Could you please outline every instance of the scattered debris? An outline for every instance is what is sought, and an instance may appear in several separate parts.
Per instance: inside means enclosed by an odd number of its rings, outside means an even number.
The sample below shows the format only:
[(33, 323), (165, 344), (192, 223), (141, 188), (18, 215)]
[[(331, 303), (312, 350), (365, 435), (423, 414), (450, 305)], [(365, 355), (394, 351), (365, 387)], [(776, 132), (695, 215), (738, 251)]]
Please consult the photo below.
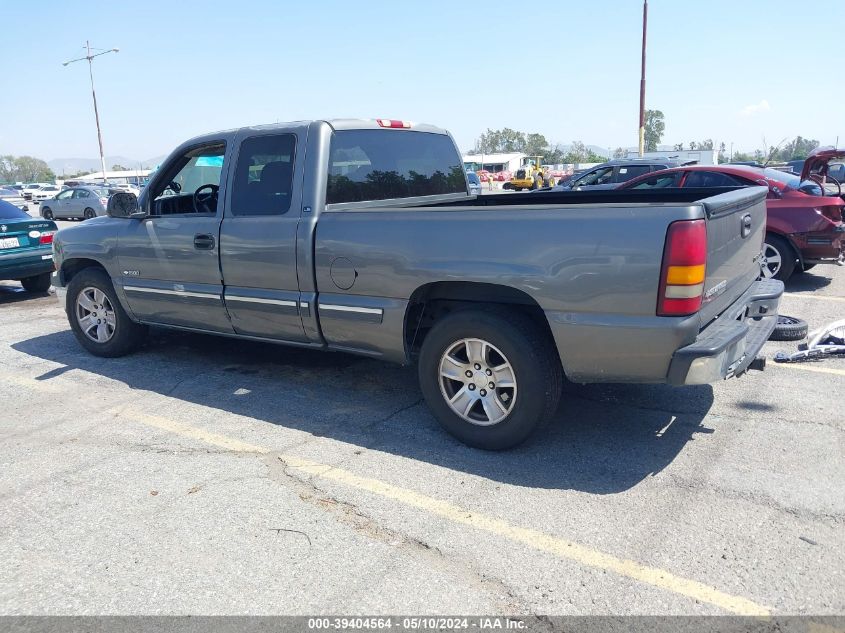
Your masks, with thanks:
[(150, 493), (151, 496), (156, 496), (160, 493), (156, 490), (151, 490)]
[(312, 544), (311, 540), (308, 534), (299, 530), (283, 528), (269, 528), (273, 531), (276, 531), (277, 535), (283, 532), (298, 534), (304, 536), (307, 540), (310, 547)]
[(792, 354), (787, 354), (779, 351), (774, 357), (775, 362), (783, 363), (798, 362), (814, 360), (833, 355), (845, 355), (845, 320), (840, 320), (809, 334), (808, 343), (799, 345), (799, 351)]
[(807, 537), (803, 536), (799, 536), (799, 539), (811, 545), (817, 545), (819, 544), (815, 541)]
[(187, 494), (193, 494), (199, 491), (202, 488), (198, 485), (190, 488), (187, 492)]

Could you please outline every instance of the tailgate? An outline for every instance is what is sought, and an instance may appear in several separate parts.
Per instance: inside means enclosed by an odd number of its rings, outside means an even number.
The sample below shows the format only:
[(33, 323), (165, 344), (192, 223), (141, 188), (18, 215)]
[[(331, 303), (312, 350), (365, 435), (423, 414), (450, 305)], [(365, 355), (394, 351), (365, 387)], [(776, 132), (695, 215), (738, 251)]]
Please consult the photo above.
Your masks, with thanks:
[(722, 312), (747, 290), (760, 275), (760, 255), (765, 234), (767, 217), (766, 198), (768, 191), (767, 187), (749, 187), (701, 200), (706, 216), (708, 256), (703, 300), (700, 314), (702, 328)]

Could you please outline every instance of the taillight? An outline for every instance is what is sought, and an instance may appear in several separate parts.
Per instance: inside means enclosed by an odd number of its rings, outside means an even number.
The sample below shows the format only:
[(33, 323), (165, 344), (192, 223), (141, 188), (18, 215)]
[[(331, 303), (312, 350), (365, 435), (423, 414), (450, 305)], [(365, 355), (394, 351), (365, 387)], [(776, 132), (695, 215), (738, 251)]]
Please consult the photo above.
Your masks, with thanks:
[(696, 313), (701, 307), (706, 272), (707, 244), (706, 226), (704, 220), (687, 220), (672, 222), (668, 228), (663, 257), (657, 309), (657, 316), (684, 316)]
[(46, 232), (42, 233), (39, 239), (39, 244), (52, 244), (55, 231)]
[(377, 122), (380, 127), (388, 128), (392, 128), (407, 129), (411, 127), (411, 123), (406, 121), (397, 120), (381, 119), (377, 119)]

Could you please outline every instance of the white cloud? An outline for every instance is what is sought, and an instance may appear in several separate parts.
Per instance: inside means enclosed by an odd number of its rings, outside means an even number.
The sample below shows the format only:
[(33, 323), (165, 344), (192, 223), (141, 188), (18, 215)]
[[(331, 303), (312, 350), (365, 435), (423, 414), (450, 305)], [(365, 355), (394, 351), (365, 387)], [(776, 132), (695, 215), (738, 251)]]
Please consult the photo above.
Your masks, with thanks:
[(769, 111), (771, 108), (769, 103), (765, 98), (758, 103), (745, 106), (739, 113), (743, 116), (752, 116), (760, 113)]

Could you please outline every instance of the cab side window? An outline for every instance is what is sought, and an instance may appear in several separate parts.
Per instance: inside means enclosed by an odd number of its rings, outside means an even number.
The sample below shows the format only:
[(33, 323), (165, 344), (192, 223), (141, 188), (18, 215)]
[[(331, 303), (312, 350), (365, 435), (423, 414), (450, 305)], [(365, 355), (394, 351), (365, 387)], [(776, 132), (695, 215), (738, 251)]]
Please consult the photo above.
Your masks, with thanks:
[(90, 192), (84, 189), (78, 189), (74, 191), (73, 196), (74, 199), (81, 199), (91, 197), (91, 196)]
[(57, 199), (61, 200), (65, 200), (70, 199), (73, 194), (74, 194), (74, 190), (69, 190), (62, 191), (57, 197)]
[(235, 216), (257, 216), (280, 215), (287, 213), (290, 208), (293, 189), (293, 174), (296, 143), (296, 136), (292, 134), (276, 134), (251, 137), (244, 140), (241, 145), (236, 167), (232, 196), (231, 213)]
[(165, 172), (157, 179), (151, 196), (152, 201), (151, 216), (194, 214), (213, 215), (217, 213), (218, 195), (224, 166), (225, 142), (216, 142), (211, 144), (193, 148), (168, 165)]

